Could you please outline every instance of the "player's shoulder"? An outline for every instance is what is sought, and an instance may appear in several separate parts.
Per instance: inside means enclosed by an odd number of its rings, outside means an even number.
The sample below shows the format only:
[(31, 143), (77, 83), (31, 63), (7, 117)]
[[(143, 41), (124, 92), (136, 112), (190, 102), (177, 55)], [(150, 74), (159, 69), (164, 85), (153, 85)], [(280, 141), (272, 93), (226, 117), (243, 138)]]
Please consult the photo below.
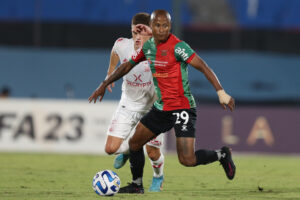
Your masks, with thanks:
[(170, 34), (170, 39), (172, 43), (177, 43), (182, 42), (182, 40), (175, 36), (176, 35)]
[(115, 42), (114, 47), (113, 45), (113, 50), (116, 52), (120, 52), (124, 51), (129, 48), (133, 46), (133, 40), (131, 39), (120, 37), (122, 38), (118, 38)]
[(178, 44), (185, 43), (174, 35), (172, 34), (170, 34), (168, 41), (167, 39), (167, 44), (170, 48), (174, 48), (174, 49), (176, 48)]
[(154, 45), (155, 47), (154, 38), (152, 37), (146, 41), (143, 45), (142, 49), (143, 49), (144, 52), (145, 48), (147, 49), (148, 48), (152, 48), (150, 47)]
[(115, 41), (115, 45), (122, 45), (131, 44), (133, 42), (132, 39), (121, 37), (119, 38)]

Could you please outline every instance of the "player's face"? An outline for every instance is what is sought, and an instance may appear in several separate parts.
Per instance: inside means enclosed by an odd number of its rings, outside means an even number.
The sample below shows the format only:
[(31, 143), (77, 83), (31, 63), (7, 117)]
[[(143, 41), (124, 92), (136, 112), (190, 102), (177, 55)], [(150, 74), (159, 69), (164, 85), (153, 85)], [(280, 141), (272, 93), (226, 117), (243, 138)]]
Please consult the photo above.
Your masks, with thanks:
[(142, 35), (138, 33), (138, 32), (135, 25), (132, 25), (132, 30), (131, 28), (132, 32), (132, 37), (134, 42), (134, 46), (135, 50), (136, 50), (142, 47), (142, 46), (144, 39)]
[(171, 27), (171, 23), (167, 16), (163, 15), (157, 15), (152, 21), (151, 23), (152, 33), (155, 40), (159, 42), (162, 42), (167, 40), (169, 36)]

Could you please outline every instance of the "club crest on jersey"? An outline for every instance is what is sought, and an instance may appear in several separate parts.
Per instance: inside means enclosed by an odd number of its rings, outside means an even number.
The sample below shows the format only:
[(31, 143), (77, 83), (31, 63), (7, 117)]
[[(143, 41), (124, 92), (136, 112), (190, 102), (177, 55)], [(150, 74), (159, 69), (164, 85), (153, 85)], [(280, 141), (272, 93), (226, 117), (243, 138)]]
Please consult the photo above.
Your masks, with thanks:
[(176, 53), (182, 57), (184, 61), (188, 59), (188, 57), (189, 57), (187, 53), (186, 53), (184, 48), (177, 47), (175, 50)]
[(161, 56), (167, 56), (167, 54), (168, 50), (161, 50)]

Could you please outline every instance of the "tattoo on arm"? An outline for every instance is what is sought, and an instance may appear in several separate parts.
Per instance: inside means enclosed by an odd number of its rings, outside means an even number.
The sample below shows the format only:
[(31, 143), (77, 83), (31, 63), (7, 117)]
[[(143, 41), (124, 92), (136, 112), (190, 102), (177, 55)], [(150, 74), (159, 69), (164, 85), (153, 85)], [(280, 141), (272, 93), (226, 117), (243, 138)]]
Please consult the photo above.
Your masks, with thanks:
[(121, 64), (117, 69), (113, 71), (113, 73), (104, 80), (104, 84), (108, 85), (113, 82), (119, 79), (129, 72), (135, 65), (131, 64), (130, 62), (126, 62), (126, 63)]

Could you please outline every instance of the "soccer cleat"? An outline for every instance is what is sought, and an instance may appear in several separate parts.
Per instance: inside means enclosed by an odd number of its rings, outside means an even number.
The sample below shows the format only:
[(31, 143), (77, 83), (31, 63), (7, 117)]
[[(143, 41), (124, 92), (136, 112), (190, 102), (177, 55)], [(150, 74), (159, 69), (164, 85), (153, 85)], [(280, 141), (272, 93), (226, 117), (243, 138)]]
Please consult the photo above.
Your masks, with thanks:
[(114, 161), (114, 167), (115, 169), (119, 169), (124, 166), (126, 162), (129, 158), (129, 155), (124, 154), (120, 154), (118, 155), (117, 155)]
[(128, 183), (128, 185), (120, 188), (118, 193), (134, 193), (143, 194), (144, 192), (144, 190), (143, 185), (138, 185), (135, 183)]
[(231, 156), (231, 152), (229, 148), (225, 146), (221, 148), (221, 157), (220, 162), (223, 167), (224, 170), (228, 179), (232, 180), (234, 178), (236, 170), (236, 168)]
[(164, 176), (159, 176), (161, 177), (153, 177), (151, 187), (150, 185), (149, 191), (152, 192), (160, 192), (162, 189), (162, 185), (164, 180)]

